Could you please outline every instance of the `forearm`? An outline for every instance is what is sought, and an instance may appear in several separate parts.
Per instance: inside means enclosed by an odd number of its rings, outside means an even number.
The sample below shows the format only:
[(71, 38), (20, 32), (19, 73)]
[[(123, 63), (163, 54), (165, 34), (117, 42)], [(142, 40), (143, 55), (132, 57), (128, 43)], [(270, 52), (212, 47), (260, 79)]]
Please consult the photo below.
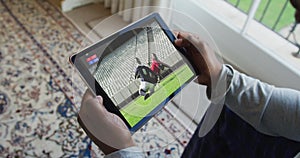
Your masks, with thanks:
[(300, 92), (295, 90), (284, 88), (274, 88), (272, 95), (269, 101), (263, 116), (261, 126), (265, 129), (270, 129), (274, 134), (282, 136), (300, 142)]
[(258, 80), (253, 78), (234, 70), (233, 77), (228, 91), (226, 95), (225, 104), (226, 106), (238, 115), (244, 120), (250, 124), (257, 129), (259, 128), (262, 120), (263, 115), (273, 91), (274, 87), (270, 85), (262, 83)]
[(261, 132), (270, 135), (279, 136), (283, 136), (293, 140), (300, 141), (300, 92), (295, 90), (280, 88), (276, 88), (273, 86), (262, 82), (258, 80), (245, 75), (235, 71), (228, 91), (226, 95), (225, 105), (247, 122)]

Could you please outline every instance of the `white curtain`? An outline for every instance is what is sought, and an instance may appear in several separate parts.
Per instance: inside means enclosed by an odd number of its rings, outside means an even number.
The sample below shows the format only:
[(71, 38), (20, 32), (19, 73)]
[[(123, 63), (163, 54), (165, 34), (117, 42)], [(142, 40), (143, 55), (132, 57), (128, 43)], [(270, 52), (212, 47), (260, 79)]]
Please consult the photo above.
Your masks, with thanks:
[[(165, 7), (167, 8), (171, 6), (171, 0), (104, 0), (104, 5), (106, 8), (110, 8), (112, 14), (116, 14), (117, 13), (121, 16), (122, 16), (124, 21), (129, 22), (135, 21), (141, 18), (150, 13), (155, 11), (159, 12), (159, 7)], [(146, 7), (148, 6), (159, 6), (157, 7)], [(135, 8), (136, 9), (127, 10), (131, 8)]]

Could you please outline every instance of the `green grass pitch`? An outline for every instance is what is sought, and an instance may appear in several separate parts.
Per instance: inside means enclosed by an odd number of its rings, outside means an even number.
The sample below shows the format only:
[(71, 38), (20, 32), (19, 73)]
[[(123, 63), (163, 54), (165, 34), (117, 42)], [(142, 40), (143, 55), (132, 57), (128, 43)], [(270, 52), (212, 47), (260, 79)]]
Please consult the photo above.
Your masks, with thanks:
[(138, 97), (134, 100), (128, 105), (122, 109), (120, 110), (123, 116), (124, 116), (131, 126), (133, 126), (146, 116), (169, 96), (174, 92), (193, 76), (193, 73), (187, 65), (183, 65), (168, 76), (159, 83), (155, 88), (155, 92), (146, 100), (144, 100), (144, 96), (142, 96)]
[[(270, 2), (268, 10), (266, 12), (265, 16), (262, 21), (262, 23), (270, 28), (272, 28), (275, 24), (278, 17), (286, 1), (287, 0), (272, 0)], [(288, 1), (287, 7), (277, 25), (275, 29), (273, 30), (278, 31), (285, 27), (289, 26), (291, 24), (295, 21), (294, 16), (295, 10), (289, 2)], [(245, 12), (249, 12), (253, 0), (240, 0), (239, 3), (238, 8), (239, 8)], [(264, 8), (267, 6), (268, 0), (261, 0), (261, 2), (259, 6), (255, 15), (255, 19), (258, 20), (261, 18), (264, 11)], [(228, 2), (232, 4), (236, 4), (238, 0), (228, 0)]]

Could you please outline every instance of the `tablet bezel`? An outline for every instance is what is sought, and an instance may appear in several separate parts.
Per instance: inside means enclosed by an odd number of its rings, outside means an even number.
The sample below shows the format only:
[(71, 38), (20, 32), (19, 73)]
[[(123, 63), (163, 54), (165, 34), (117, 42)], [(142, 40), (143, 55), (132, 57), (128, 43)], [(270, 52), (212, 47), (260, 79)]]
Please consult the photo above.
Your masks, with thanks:
[(117, 107), (109, 97), (90, 72), (87, 67), (85, 67), (83, 63), (75, 61), (87, 53), (111, 41), (120, 35), (127, 32), (137, 28), (141, 28), (151, 20), (154, 19), (159, 25), (165, 34), (174, 46), (179, 52), (185, 62), (194, 73), (192, 65), (186, 60), (185, 55), (185, 50), (177, 47), (173, 44), (176, 38), (170, 30), (159, 14), (160, 13), (153, 13), (139, 20), (116, 32), (96, 43), (84, 49), (73, 55), (69, 58), (71, 63), (76, 69), (79, 73), (81, 77), (92, 92), (95, 96), (100, 95), (103, 99), (103, 104), (108, 111), (117, 115), (123, 120), (131, 132), (134, 133), (153, 117), (152, 116), (162, 109), (166, 104), (169, 101), (189, 82), (193, 80), (196, 75), (195, 74), (191, 78), (168, 97), (154, 109), (136, 124), (132, 127), (121, 113)]

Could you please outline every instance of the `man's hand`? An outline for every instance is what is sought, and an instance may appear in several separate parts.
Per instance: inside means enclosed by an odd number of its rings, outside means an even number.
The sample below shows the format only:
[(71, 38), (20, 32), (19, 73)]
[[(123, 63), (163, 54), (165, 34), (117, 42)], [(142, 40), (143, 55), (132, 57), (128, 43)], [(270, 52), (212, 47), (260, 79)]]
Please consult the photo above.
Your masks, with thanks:
[(78, 120), (81, 126), (87, 134), (93, 141), (106, 155), (118, 150), (130, 147), (135, 145), (131, 136), (130, 132), (124, 122), (118, 116), (107, 111), (103, 105), (103, 101), (101, 96), (94, 97), (92, 93), (88, 89), (83, 96), (80, 112), (79, 110)]
[(208, 46), (208, 44), (200, 40), (200, 38), (196, 36), (189, 33), (183, 32), (175, 32), (175, 35), (178, 39), (174, 41), (176, 46), (185, 48), (187, 50), (187, 54), (186, 55), (188, 59), (193, 65), (196, 72), (196, 75), (198, 75), (198, 83), (201, 84), (205, 85), (208, 87), (207, 92), (208, 90), (208, 95), (210, 95), (212, 86), (216, 83), (220, 75), (222, 69), (222, 65), (220, 61), (216, 58), (214, 51)]

